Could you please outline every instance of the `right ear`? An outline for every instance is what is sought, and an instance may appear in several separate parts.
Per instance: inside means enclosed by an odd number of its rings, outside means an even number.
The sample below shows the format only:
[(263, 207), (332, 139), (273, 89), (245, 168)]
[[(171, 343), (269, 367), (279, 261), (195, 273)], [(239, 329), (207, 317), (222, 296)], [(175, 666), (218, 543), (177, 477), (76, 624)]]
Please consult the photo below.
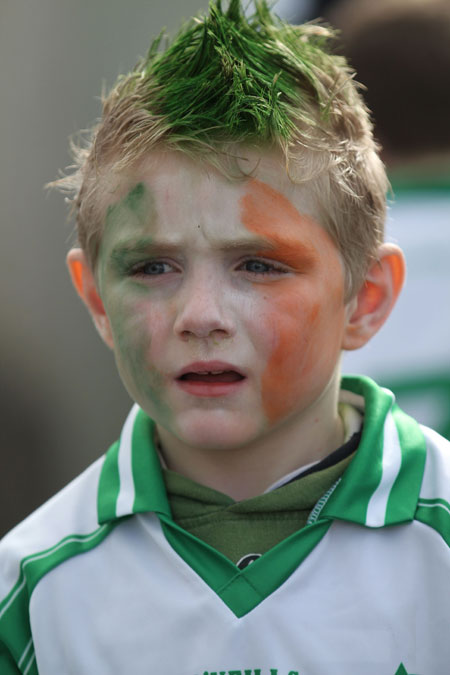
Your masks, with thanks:
[(390, 243), (384, 243), (379, 248), (377, 254), (377, 260), (371, 264), (359, 292), (348, 305), (351, 310), (346, 327), (342, 344), (342, 348), (346, 350), (358, 349), (367, 343), (380, 328), (386, 320), (394, 306), (403, 284), (405, 276), (405, 263), (403, 253), (399, 247)]
[(88, 262), (84, 251), (80, 248), (72, 248), (68, 254), (66, 260), (72, 282), (78, 294), (86, 306), (93, 320), (99, 334), (107, 346), (113, 349), (114, 345), (110, 323), (100, 296), (97, 287), (95, 276)]

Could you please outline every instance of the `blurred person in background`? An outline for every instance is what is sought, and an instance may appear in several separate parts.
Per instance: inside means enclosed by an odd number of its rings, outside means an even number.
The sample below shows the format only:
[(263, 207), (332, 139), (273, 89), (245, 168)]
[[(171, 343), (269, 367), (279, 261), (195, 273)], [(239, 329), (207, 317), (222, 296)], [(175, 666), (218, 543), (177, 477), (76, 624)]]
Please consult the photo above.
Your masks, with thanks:
[(365, 372), (396, 392), (402, 407), (422, 421), (450, 438), (450, 124), (450, 89), (448, 84), (450, 69), (450, 3), (446, 0), (380, 0), (376, 3), (365, 0), (344, 0), (330, 4), (330, 10), (323, 16), (341, 31), (342, 49), (357, 73), (357, 80), (368, 88), (364, 93), (375, 122), (375, 135), (382, 146), (382, 156), (387, 166), (393, 190), (393, 198), (387, 224), (389, 238), (401, 245), (409, 262), (406, 286), (390, 322), (365, 350), (345, 354), (344, 372)]

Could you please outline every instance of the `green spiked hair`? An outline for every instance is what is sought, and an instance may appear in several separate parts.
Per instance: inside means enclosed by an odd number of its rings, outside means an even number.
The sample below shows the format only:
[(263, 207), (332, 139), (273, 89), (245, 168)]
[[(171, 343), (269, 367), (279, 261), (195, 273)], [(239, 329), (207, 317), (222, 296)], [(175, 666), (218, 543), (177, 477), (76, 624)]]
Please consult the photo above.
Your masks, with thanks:
[(261, 148), (279, 148), (285, 156), (287, 171), (293, 183), (310, 183), (317, 196), (322, 225), (328, 230), (342, 254), (346, 268), (349, 293), (358, 288), (382, 238), (387, 181), (373, 142), (368, 114), (352, 80), (352, 74), (343, 57), (332, 55), (329, 46), (333, 31), (314, 22), (296, 27), (284, 22), (271, 12), (265, 0), (255, 0), (255, 13), (247, 18), (239, 0), (230, 0), (227, 9), (223, 9), (221, 0), (211, 0), (208, 15), (192, 19), (163, 50), (161, 34), (151, 45), (147, 55), (130, 74), (121, 77), (103, 101), (103, 114), (85, 148), (75, 148), (76, 173), (57, 182), (60, 188), (72, 191), (77, 216), (78, 236), (91, 264), (95, 267), (105, 216), (99, 205), (99, 187), (103, 180), (111, 180), (111, 169), (119, 173), (136, 162), (157, 146), (187, 153), (222, 170), (230, 177), (230, 157), (236, 156), (236, 144)]
[[(271, 14), (265, 2), (256, 2), (256, 13), (247, 20), (238, 0), (231, 0), (227, 12), (222, 11), (221, 1), (210, 3), (209, 15), (201, 20), (193, 20), (182, 28), (172, 43), (163, 52), (159, 52), (162, 35), (153, 42), (145, 59), (138, 64), (133, 73), (120, 80), (116, 89), (110, 94), (110, 105), (114, 106), (129, 96), (136, 96), (140, 108), (164, 120), (169, 142), (177, 144), (230, 140), (245, 142), (250, 140), (267, 141), (289, 140), (295, 132), (295, 121), (314, 123), (309, 112), (311, 101), (315, 102), (326, 116), (331, 93), (322, 83), (323, 74), (328, 72), (331, 86), (337, 87), (335, 61), (341, 65), (344, 77), (348, 77), (342, 58), (329, 56), (324, 50), (330, 34), (327, 29), (311, 25), (293, 27)], [(134, 153), (132, 133), (129, 140)]]

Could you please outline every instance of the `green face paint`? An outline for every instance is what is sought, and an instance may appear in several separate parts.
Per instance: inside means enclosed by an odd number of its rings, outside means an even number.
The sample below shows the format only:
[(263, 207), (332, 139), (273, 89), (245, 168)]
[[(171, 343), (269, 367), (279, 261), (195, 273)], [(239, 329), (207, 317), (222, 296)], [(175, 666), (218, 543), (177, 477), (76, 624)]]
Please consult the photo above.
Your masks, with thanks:
[[(108, 207), (105, 219), (105, 226), (99, 253), (99, 274), (98, 274), (100, 289), (102, 280), (109, 262), (108, 258), (112, 255), (112, 260), (120, 270), (127, 261), (127, 252), (137, 254), (145, 249), (151, 242), (151, 238), (144, 234), (147, 225), (154, 215), (154, 201), (144, 182), (138, 182), (120, 201)], [(133, 247), (126, 241), (132, 238), (136, 238)], [(119, 241), (124, 241), (123, 247), (120, 247)], [(115, 243), (113, 248), (110, 247), (113, 239)], [(143, 236), (139, 237), (140, 231)]]
[(148, 214), (146, 211), (149, 194), (144, 182), (138, 182), (125, 197), (116, 204), (110, 205), (107, 210), (106, 221), (108, 225), (114, 222), (117, 217), (121, 218), (124, 212), (129, 211), (142, 221)]
[(104, 232), (99, 253), (97, 274), (100, 293), (110, 322), (114, 340), (116, 362), (123, 381), (132, 397), (136, 399), (136, 389), (145, 392), (145, 398), (151, 401), (160, 414), (166, 416), (168, 412), (159, 400), (157, 394), (161, 384), (158, 372), (146, 363), (148, 351), (151, 343), (148, 339), (148, 332), (139, 326), (145, 314), (140, 305), (146, 299), (147, 293), (144, 286), (134, 281), (133, 268), (147, 258), (153, 239), (148, 233), (155, 219), (154, 198), (144, 182), (138, 182), (120, 201), (109, 206), (106, 213)]

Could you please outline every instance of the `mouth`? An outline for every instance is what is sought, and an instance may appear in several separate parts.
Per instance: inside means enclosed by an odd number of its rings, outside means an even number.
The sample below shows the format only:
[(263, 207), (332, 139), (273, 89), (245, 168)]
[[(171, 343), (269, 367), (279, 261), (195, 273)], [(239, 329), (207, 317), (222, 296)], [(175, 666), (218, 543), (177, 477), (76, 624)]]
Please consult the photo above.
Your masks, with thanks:
[(244, 379), (244, 376), (233, 370), (226, 370), (222, 371), (213, 371), (191, 372), (184, 373), (179, 379), (181, 381), (191, 382), (226, 383), (233, 383)]
[(246, 377), (242, 372), (229, 364), (212, 362), (210, 363), (203, 363), (191, 364), (182, 370), (175, 378), (177, 385), (182, 389), (188, 393), (200, 396), (220, 396), (232, 393), (245, 381)]

